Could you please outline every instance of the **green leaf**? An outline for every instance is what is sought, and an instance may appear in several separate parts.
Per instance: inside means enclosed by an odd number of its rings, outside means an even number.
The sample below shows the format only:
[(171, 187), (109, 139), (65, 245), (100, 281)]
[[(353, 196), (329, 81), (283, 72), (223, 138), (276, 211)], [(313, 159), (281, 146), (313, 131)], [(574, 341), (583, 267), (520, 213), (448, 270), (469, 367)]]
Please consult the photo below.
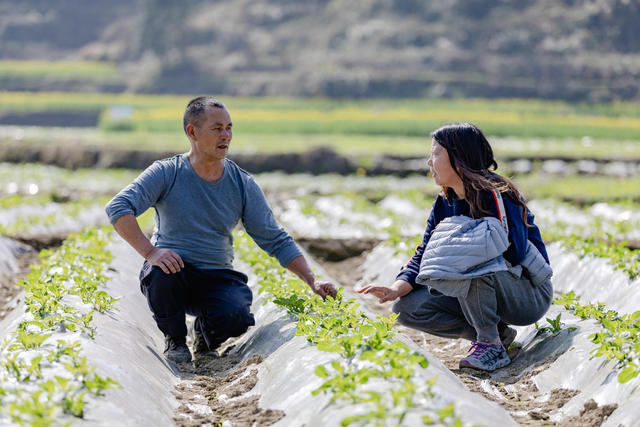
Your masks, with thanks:
[(325, 367), (322, 365), (317, 365), (314, 371), (317, 376), (321, 378), (327, 378), (328, 376), (328, 374)]
[(618, 381), (621, 383), (625, 383), (638, 376), (639, 372), (637, 367), (631, 366), (629, 366), (619, 373), (618, 377)]
[(440, 417), (441, 421), (444, 421), (445, 419), (454, 415), (454, 406), (453, 404), (449, 404), (438, 410), (437, 412)]
[(367, 351), (362, 352), (360, 356), (360, 359), (363, 360), (373, 360), (376, 356), (376, 352), (371, 350), (365, 350)]

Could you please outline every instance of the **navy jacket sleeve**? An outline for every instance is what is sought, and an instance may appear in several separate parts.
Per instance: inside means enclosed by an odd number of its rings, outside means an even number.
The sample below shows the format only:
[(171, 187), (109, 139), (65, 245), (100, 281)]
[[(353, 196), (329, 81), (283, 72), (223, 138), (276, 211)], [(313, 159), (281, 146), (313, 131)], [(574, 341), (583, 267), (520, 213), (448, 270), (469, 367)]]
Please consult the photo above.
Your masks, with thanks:
[[(513, 265), (518, 265), (525, 257), (528, 239), (532, 242), (540, 252), (549, 264), (548, 256), (538, 228), (534, 223), (534, 216), (528, 211), (527, 218), (528, 228), (523, 221), (521, 206), (506, 195), (503, 195), (503, 200), (505, 207), (507, 219), (509, 227), (509, 240), (511, 244), (504, 254), (505, 259)], [(492, 197), (489, 192), (490, 201), (489, 205), (494, 216), (498, 217), (497, 207)]]
[(541, 236), (541, 232), (534, 222), (534, 216), (530, 211), (527, 216), (527, 223), (531, 226), (527, 228), (528, 232), (528, 238), (536, 247), (544, 258), (549, 265), (550, 263), (549, 258), (547, 253), (546, 248)]
[(431, 235), (437, 224), (435, 216), (436, 206), (438, 199), (436, 199), (427, 222), (427, 226), (424, 234), (422, 243), (417, 247), (414, 254), (406, 265), (402, 268), (401, 272), (397, 275), (396, 280), (403, 280), (409, 283), (415, 289), (416, 287), (415, 280), (419, 272), (420, 265), (424, 251), (431, 236)]

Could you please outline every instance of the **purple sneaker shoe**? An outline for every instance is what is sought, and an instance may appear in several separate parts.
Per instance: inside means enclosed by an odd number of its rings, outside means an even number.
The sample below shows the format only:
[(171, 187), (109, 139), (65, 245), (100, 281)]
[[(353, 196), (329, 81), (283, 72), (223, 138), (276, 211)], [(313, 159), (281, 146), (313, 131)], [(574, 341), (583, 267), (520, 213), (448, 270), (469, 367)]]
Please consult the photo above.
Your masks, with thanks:
[(488, 371), (493, 371), (508, 365), (511, 361), (504, 347), (500, 344), (490, 344), (472, 341), (472, 345), (469, 351), (473, 351), (470, 355), (460, 360), (459, 367), (462, 368), (468, 367)]

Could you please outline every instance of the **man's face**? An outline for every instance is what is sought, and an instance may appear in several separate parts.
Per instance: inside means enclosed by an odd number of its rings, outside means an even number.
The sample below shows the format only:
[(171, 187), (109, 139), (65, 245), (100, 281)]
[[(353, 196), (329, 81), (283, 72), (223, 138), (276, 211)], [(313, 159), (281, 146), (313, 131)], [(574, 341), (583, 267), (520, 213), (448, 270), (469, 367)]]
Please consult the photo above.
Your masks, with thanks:
[(226, 157), (232, 137), (232, 124), (229, 112), (226, 108), (208, 107), (205, 111), (204, 120), (198, 127), (194, 127), (189, 135), (192, 142), (193, 150), (205, 158), (221, 160)]

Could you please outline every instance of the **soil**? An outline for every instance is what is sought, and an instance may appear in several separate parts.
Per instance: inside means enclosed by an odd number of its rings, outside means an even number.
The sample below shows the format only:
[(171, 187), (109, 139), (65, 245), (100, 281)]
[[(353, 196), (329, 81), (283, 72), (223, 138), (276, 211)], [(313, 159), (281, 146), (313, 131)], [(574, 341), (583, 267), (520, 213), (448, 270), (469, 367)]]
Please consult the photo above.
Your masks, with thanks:
[[(423, 156), (399, 156), (386, 154), (375, 156), (370, 165), (363, 167), (362, 160), (356, 156), (347, 156), (336, 152), (331, 146), (320, 146), (301, 153), (253, 153), (231, 152), (229, 158), (251, 173), (271, 172), (324, 174), (328, 173), (351, 174), (364, 170), (368, 176), (385, 175), (408, 176), (414, 174), (424, 175), (427, 171)], [(157, 150), (143, 150), (79, 144), (72, 139), (64, 139), (52, 144), (48, 141), (34, 141), (17, 143), (11, 140), (0, 140), (0, 161), (13, 163), (34, 162), (54, 165), (68, 169), (87, 168), (117, 168), (144, 169), (154, 161), (175, 155), (177, 151)], [(601, 164), (613, 162), (622, 162), (634, 165), (638, 163), (639, 159), (618, 157), (594, 158), (559, 156), (534, 155), (525, 157), (503, 157), (503, 162), (508, 163), (518, 160), (527, 160), (537, 164), (549, 160), (558, 160), (570, 164), (580, 160), (592, 161)], [(54, 117), (64, 113), (41, 113), (42, 117), (37, 117), (33, 113), (29, 113), (28, 119), (31, 125), (36, 125), (35, 120), (42, 125), (47, 125), (47, 121), (62, 119), (66, 126), (85, 125), (95, 119), (95, 112), (87, 112), (82, 118), (77, 111), (68, 117)], [(0, 124), (21, 124), (21, 117), (0, 114)], [(73, 116), (81, 121), (73, 123)]]
[(209, 355), (195, 359), (193, 363), (180, 364), (179, 369), (183, 381), (177, 385), (174, 394), (180, 405), (174, 412), (174, 421), (178, 427), (186, 427), (199, 426), (204, 424), (219, 425), (225, 421), (230, 421), (233, 426), (247, 427), (254, 426), (269, 426), (283, 418), (286, 414), (280, 410), (264, 409), (259, 407), (260, 395), (254, 394), (247, 395), (258, 382), (256, 365), (260, 364), (264, 357), (260, 355), (254, 355), (242, 362), (238, 356), (230, 353), (233, 346), (231, 341), (224, 346), (220, 355)]
[(4, 274), (4, 272), (0, 272), (0, 320), (4, 319), (16, 306), (20, 301), (18, 296), (24, 288), (17, 286), (17, 282), (28, 274), (30, 270), (30, 266), (40, 262), (38, 255), (40, 250), (47, 248), (55, 248), (61, 245), (67, 235), (60, 234), (37, 234), (39, 235), (10, 236), (10, 238), (24, 244), (18, 257), (19, 271), (17, 274)]
[[(510, 346), (508, 353), (513, 362), (502, 370), (499, 381), (491, 378), (488, 373), (468, 368), (459, 368), (458, 361), (466, 356), (470, 345), (468, 341), (460, 339), (445, 339), (399, 325), (395, 325), (398, 330), (409, 337), (419, 346), (428, 350), (442, 361), (445, 366), (459, 378), (468, 389), (498, 403), (511, 414), (512, 418), (522, 426), (546, 426), (571, 425), (575, 427), (598, 427), (616, 409), (617, 405), (607, 405), (600, 407), (593, 400), (587, 403), (581, 413), (557, 423), (550, 420), (551, 416), (580, 391), (556, 388), (546, 395), (538, 390), (531, 378), (549, 367), (559, 355), (558, 351), (551, 353), (546, 359), (531, 363), (516, 342)], [(328, 261), (316, 258), (330, 276), (347, 289), (354, 291), (354, 286), (363, 276), (363, 271), (359, 268), (365, 261), (367, 250), (359, 255), (339, 261)], [(391, 303), (379, 304), (376, 297), (358, 294), (358, 297), (367, 309), (375, 313), (391, 314)]]
[(59, 247), (67, 237), (69, 233), (48, 233), (44, 234), (40, 233), (36, 234), (28, 234), (23, 234), (11, 235), (11, 238), (27, 245), (33, 248), (37, 252), (43, 249), (54, 249)]
[(4, 319), (16, 306), (20, 302), (19, 295), (23, 289), (16, 284), (18, 280), (23, 279), (28, 273), (30, 269), (29, 266), (35, 263), (39, 262), (38, 252), (30, 246), (25, 246), (24, 251), (20, 254), (18, 259), (19, 265), (19, 272), (16, 274), (6, 274), (0, 273), (0, 320)]

